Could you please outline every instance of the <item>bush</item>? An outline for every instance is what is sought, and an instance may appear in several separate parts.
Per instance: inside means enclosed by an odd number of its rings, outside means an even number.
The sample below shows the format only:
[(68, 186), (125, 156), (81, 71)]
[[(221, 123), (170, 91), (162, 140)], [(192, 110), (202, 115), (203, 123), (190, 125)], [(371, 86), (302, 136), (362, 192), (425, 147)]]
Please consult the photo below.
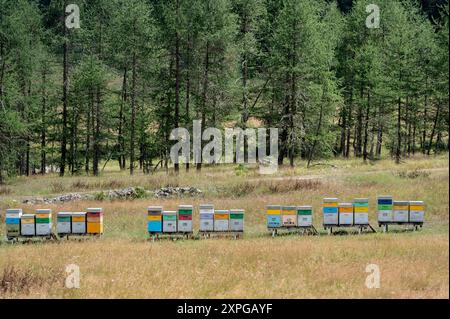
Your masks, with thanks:
[(247, 166), (243, 165), (244, 164), (240, 164), (236, 167), (235, 168), (235, 172), (236, 176), (240, 176), (244, 175), (248, 173), (248, 169)]
[(102, 201), (106, 199), (106, 195), (105, 192), (99, 192), (97, 193), (96, 193), (94, 197), (96, 199), (94, 200)]
[(142, 199), (147, 197), (147, 193), (145, 189), (141, 187), (136, 187), (135, 190), (136, 193), (134, 198), (137, 199)]
[(429, 177), (430, 173), (427, 172), (419, 169), (416, 169), (412, 171), (399, 171), (397, 175), (401, 178), (405, 178), (414, 179), (422, 177)]

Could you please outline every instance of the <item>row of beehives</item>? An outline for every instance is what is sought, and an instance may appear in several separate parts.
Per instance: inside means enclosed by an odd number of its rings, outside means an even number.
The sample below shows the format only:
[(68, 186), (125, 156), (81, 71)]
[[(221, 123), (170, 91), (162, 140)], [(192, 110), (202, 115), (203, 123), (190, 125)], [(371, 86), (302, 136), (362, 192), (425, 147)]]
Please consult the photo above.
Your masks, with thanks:
[[(365, 198), (356, 199), (350, 203), (341, 203), (335, 198), (324, 198), (323, 203), (323, 226), (336, 226), (369, 225), (369, 200)], [(52, 232), (52, 212), (48, 209), (38, 209), (35, 214), (23, 214), (21, 209), (8, 209), (6, 213), (6, 223), (7, 237), (12, 238), (20, 236), (50, 236)], [(193, 233), (192, 219), (193, 205), (180, 205), (177, 211), (165, 211), (159, 206), (148, 207), (148, 233)], [(379, 196), (377, 200), (378, 221), (380, 224), (387, 223), (424, 223), (425, 204), (421, 201), (394, 201), (391, 196)], [(59, 212), (57, 216), (56, 231), (57, 235), (84, 234), (103, 234), (103, 212), (101, 208), (90, 208), (83, 212)], [(225, 210), (215, 210), (213, 205), (199, 205), (200, 223), (199, 228), (200, 232), (244, 232), (244, 210), (237, 209)], [(309, 227), (313, 225), (312, 214), (313, 210), (312, 206), (286, 206), (272, 205), (267, 207), (267, 228), (298, 227)]]
[[(161, 206), (154, 206), (148, 207), (148, 233), (193, 233), (193, 225), (192, 221), (193, 205), (180, 205), (177, 211), (164, 211)], [(240, 209), (222, 210), (215, 210), (213, 205), (206, 204), (199, 206), (199, 215), (200, 217), (199, 232), (244, 232), (244, 210)]]
[[(6, 232), (8, 238), (14, 238), (23, 236), (28, 237), (39, 236), (46, 237), (50, 237), (53, 233), (52, 211), (49, 209), (38, 209), (35, 214), (24, 214), (21, 209), (6, 209)], [(86, 234), (99, 235), (103, 233), (103, 212), (101, 208), (89, 208), (84, 212), (61, 212), (57, 213), (56, 222), (56, 233), (59, 235), (72, 235), (70, 234), (82, 235)]]
[[(323, 211), (323, 225), (328, 226), (346, 226), (369, 225), (369, 200), (366, 198), (358, 198), (353, 200), (353, 202), (341, 202), (336, 198), (325, 198), (323, 201), (322, 213)], [(378, 221), (380, 224), (385, 223), (424, 223), (425, 206), (423, 201), (393, 201), (392, 196), (379, 196), (377, 200)], [(270, 205), (267, 208), (267, 224), (268, 228), (296, 227), (309, 227), (313, 225), (312, 220), (312, 206), (292, 206)]]

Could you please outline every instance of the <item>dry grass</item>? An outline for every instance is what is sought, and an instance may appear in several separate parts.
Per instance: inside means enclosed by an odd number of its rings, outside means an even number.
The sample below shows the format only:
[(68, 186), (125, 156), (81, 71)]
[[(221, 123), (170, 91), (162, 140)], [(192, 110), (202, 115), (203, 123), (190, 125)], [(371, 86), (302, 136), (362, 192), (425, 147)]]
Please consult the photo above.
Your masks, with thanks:
[[(201, 176), (194, 173), (178, 177), (160, 175), (148, 176), (138, 175), (132, 180), (119, 172), (112, 172), (100, 178), (82, 177), (58, 179), (52, 176), (17, 180), (8, 185), (10, 192), (0, 202), (0, 210), (16, 205), (28, 212), (37, 208), (11, 201), (19, 195), (30, 195), (26, 191), (37, 189), (36, 183), (41, 183), (42, 194), (49, 193), (51, 188), (63, 187), (66, 191), (124, 187), (131, 185), (152, 188), (168, 185), (192, 185), (202, 188), (205, 193), (204, 198), (180, 199), (86, 202), (82, 201), (50, 206), (54, 211), (80, 211), (89, 206), (102, 206), (105, 211), (105, 234), (103, 239), (83, 242), (65, 242), (24, 245), (12, 245), (0, 244), (0, 297), (113, 298), (117, 297), (134, 298), (223, 298), (338, 298), (345, 297), (368, 298), (449, 298), (449, 210), (448, 157), (443, 156), (434, 162), (429, 159), (412, 160), (399, 167), (383, 162), (376, 168), (368, 165), (342, 168), (347, 162), (337, 160), (338, 168), (317, 168), (305, 179), (294, 170), (284, 169), (276, 176), (262, 178), (251, 170), (238, 177), (230, 167), (217, 167), (216, 171), (206, 168)], [(267, 236), (264, 207), (268, 204), (311, 204), (315, 207), (314, 223), (320, 231), (321, 216), (319, 208), (323, 197), (334, 196), (344, 200), (350, 200), (356, 197), (370, 197), (371, 221), (375, 226), (375, 198), (376, 194), (392, 194), (397, 199), (424, 200), (427, 204), (426, 223), (423, 230), (416, 232), (395, 231), (387, 234), (306, 237), (288, 236), (273, 239)], [(146, 242), (146, 206), (158, 204), (173, 210), (181, 203), (212, 203), (218, 208), (242, 208), (246, 210), (245, 238), (237, 241), (220, 239), (153, 243)], [(81, 289), (70, 290), (63, 287), (65, 266), (72, 263), (79, 265), (81, 270)], [(365, 284), (365, 266), (370, 263), (379, 264), (381, 271), (381, 289), (366, 289)], [(194, 212), (194, 226), (197, 230), (198, 214)], [(0, 233), (4, 234), (4, 221), (0, 226)], [(287, 181), (282, 176), (294, 178)]]
[[(13, 247), (0, 250), (0, 268), (4, 267), (3, 261), (7, 260), (21, 268), (24, 273), (31, 272), (30, 260), (35, 265), (45, 265), (51, 269), (64, 270), (67, 264), (75, 263), (81, 268), (81, 288), (77, 290), (63, 289), (60, 281), (55, 281), (46, 275), (43, 266), (37, 272), (39, 278), (48, 278), (45, 285), (33, 288), (32, 293), (23, 292), (23, 297), (126, 298), (324, 298), (354, 297), (359, 298), (379, 297), (384, 298), (448, 298), (448, 239), (446, 235), (379, 234), (371, 236), (284, 238), (261, 238), (238, 241), (220, 240), (153, 243), (106, 239), (97, 241)], [(366, 266), (373, 263), (379, 265), (381, 272), (381, 289), (369, 289), (365, 287)]]
[(365, 164), (359, 159), (350, 159), (346, 160), (338, 159), (331, 160), (325, 163), (333, 165), (320, 165), (307, 169), (305, 162), (299, 162), (294, 169), (287, 166), (281, 167), (275, 175), (260, 175), (257, 167), (249, 167), (242, 171), (236, 169), (236, 165), (227, 165), (205, 166), (200, 174), (195, 173), (195, 169), (191, 169), (189, 173), (183, 172), (178, 176), (160, 171), (152, 175), (145, 175), (139, 172), (130, 177), (127, 171), (122, 172), (117, 170), (112, 164), (108, 165), (100, 178), (89, 176), (68, 176), (61, 178), (56, 174), (50, 174), (42, 176), (21, 177), (8, 181), (8, 185), (2, 187), (5, 193), (0, 195), (7, 199), (29, 196), (49, 196), (56, 195), (66, 192), (92, 192), (132, 186), (140, 186), (150, 190), (168, 186), (194, 186), (212, 194), (217, 194), (230, 185), (236, 185), (246, 182), (260, 183), (265, 180), (268, 184), (278, 178), (301, 178), (306, 179), (321, 178), (332, 179), (360, 174), (362, 176), (368, 175), (372, 176), (384, 173), (398, 176), (411, 174), (415, 171), (420, 172), (424, 175), (429, 171), (448, 169), (449, 154), (433, 157), (423, 157), (419, 155), (398, 166), (391, 160), (387, 159)]

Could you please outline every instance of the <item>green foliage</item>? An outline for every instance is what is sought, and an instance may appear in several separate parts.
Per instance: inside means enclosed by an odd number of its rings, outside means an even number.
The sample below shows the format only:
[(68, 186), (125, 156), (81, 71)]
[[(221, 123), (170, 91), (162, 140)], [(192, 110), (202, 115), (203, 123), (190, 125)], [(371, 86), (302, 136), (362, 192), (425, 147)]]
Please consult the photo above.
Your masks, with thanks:
[[(414, 1), (380, 0), (380, 28), (370, 30), (365, 24), (369, 0), (358, 0), (350, 7), (342, 2), (302, 0), (128, 0), (75, 1), (80, 6), (81, 29), (64, 30), (64, 0), (53, 0), (49, 4), (32, 0), (0, 1), (0, 183), (8, 176), (32, 174), (53, 169), (61, 162), (60, 145), (63, 133), (68, 130), (67, 163), (72, 174), (100, 174), (99, 161), (119, 161), (121, 170), (128, 168), (130, 163), (148, 173), (162, 160), (160, 167), (169, 166), (170, 132), (176, 126), (191, 128), (193, 118), (202, 120), (204, 126), (223, 127), (233, 125), (245, 127), (255, 122), (264, 127), (277, 127), (280, 131), (280, 163), (287, 157), (293, 166), (296, 156), (310, 161), (340, 155), (374, 160), (382, 157), (381, 150), (388, 148), (391, 156), (404, 157), (419, 152), (429, 154), (448, 149), (448, 6), (425, 9), (435, 17), (430, 19)], [(66, 41), (68, 78), (67, 119), (62, 116), (63, 45)], [(244, 174), (245, 169), (238, 168), (236, 174)]]
[(98, 192), (94, 195), (94, 199), (98, 201), (102, 201), (106, 200), (106, 196), (107, 197), (105, 192), (101, 191), (99, 192)]

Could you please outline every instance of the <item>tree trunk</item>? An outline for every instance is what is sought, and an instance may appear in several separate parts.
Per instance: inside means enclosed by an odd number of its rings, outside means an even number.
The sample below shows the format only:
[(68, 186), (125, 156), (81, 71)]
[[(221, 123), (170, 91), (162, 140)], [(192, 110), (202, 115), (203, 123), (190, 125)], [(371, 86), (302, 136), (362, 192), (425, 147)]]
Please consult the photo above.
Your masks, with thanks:
[(90, 142), (91, 122), (92, 120), (91, 115), (93, 111), (94, 105), (93, 107), (94, 102), (94, 98), (92, 90), (92, 88), (90, 88), (89, 97), (89, 108), (87, 112), (86, 128), (86, 132), (85, 153), (85, 171), (89, 176), (90, 168)]
[(425, 154), (426, 154), (426, 136), (427, 124), (427, 120), (428, 100), (428, 95), (427, 90), (428, 80), (427, 78), (425, 84), (426, 90), (425, 88), (424, 107), (423, 118), (422, 137), (422, 153)]
[(364, 124), (364, 133), (363, 152), (363, 161), (366, 162), (367, 160), (368, 154), (367, 150), (368, 142), (368, 132), (369, 122), (370, 108), (371, 102), (370, 98), (371, 98), (370, 94), (370, 90), (368, 90), (367, 95), (367, 104), (365, 117)]
[(411, 113), (409, 109), (410, 108), (409, 97), (407, 96), (406, 100), (406, 104), (405, 111), (406, 115), (407, 131), (408, 131), (406, 139), (406, 152), (408, 157), (410, 156), (411, 152), (411, 140), (412, 134), (411, 117)]
[[(204, 77), (203, 82), (202, 103), (202, 127), (203, 129), (206, 125), (206, 110), (208, 94), (208, 87), (209, 79), (208, 81), (209, 73), (209, 61), (210, 57), (209, 46), (209, 41), (207, 41), (206, 46), (205, 58), (204, 65)], [(199, 164), (198, 162), (196, 167), (197, 171), (201, 171), (202, 165), (201, 160)]]
[(1, 63), (0, 70), (0, 107), (4, 107), (3, 100), (3, 96), (4, 88), (3, 90), (4, 81), (4, 77), (6, 66), (6, 60), (4, 56), (4, 44), (2, 41), (0, 44), (0, 59)]
[(27, 137), (26, 148), (26, 165), (25, 163), (26, 176), (29, 176), (30, 174), (30, 139), (31, 138)]
[(123, 76), (122, 89), (122, 94), (120, 107), (119, 114), (119, 122), (118, 139), (119, 153), (120, 151), (119, 158), (119, 164), (120, 170), (125, 170), (126, 163), (125, 150), (125, 143), (123, 134), (124, 120), (124, 108), (125, 104), (127, 101), (127, 67), (125, 67)]
[(321, 129), (322, 122), (323, 116), (323, 103), (320, 103), (320, 110), (319, 119), (317, 127), (316, 134), (314, 141), (309, 153), (308, 158), (307, 167), (308, 169), (312, 160), (315, 149), (319, 136)]
[(400, 163), (401, 155), (401, 98), (398, 98), (398, 102), (397, 119), (397, 139), (395, 156), (395, 160), (396, 164), (399, 164)]
[(135, 148), (135, 144), (136, 118), (136, 66), (137, 60), (135, 51), (133, 52), (132, 63), (132, 71), (131, 106), (131, 123), (130, 146), (130, 175), (134, 175)]
[(95, 117), (95, 121), (93, 121), (94, 131), (93, 129), (94, 134), (93, 139), (93, 148), (94, 152), (93, 161), (93, 172), (94, 176), (98, 176), (99, 172), (98, 166), (99, 168), (100, 147), (99, 143), (100, 137), (100, 124), (101, 102), (101, 96), (100, 87), (96, 87), (96, 100)]
[[(189, 38), (188, 47), (186, 57), (186, 71), (187, 69), (186, 78), (186, 82), (185, 113), (185, 123), (189, 128), (190, 126), (190, 92), (191, 88), (190, 69), (190, 61), (192, 42), (191, 38)], [(190, 168), (190, 164), (189, 160), (185, 163), (185, 168), (187, 173), (188, 172)], [(189, 153), (189, 157), (190, 159), (190, 155)]]
[(437, 105), (436, 113), (430, 138), (428, 146), (427, 155), (430, 155), (432, 146), (432, 144), (436, 130), (437, 124), (439, 120), (440, 114), (440, 102), (438, 102)]
[(74, 175), (77, 169), (77, 157), (76, 159), (77, 150), (76, 152), (77, 146), (77, 138), (78, 116), (78, 107), (74, 107), (74, 108), (71, 121), (71, 129), (70, 144), (69, 155), (70, 153), (69, 162), (69, 170), (71, 173), (71, 175)]
[(47, 108), (46, 85), (46, 72), (44, 69), (42, 72), (42, 97), (41, 120), (41, 166), (40, 164), (41, 175), (44, 175), (46, 172), (46, 134), (47, 130), (46, 125), (47, 125), (46, 116)]
[[(176, 0), (176, 11), (177, 29), (175, 37), (175, 106), (174, 127), (178, 129), (179, 123), (180, 101), (180, 86), (181, 82), (180, 59), (180, 37), (178, 32), (179, 22), (179, 0)], [(174, 169), (175, 173), (179, 173), (179, 158), (177, 152), (176, 160), (174, 164)]]
[(353, 106), (353, 91), (351, 91), (350, 94), (350, 100), (349, 107), (347, 115), (348, 116), (347, 125), (346, 148), (345, 151), (345, 157), (347, 158), (349, 157), (350, 149), (351, 129), (352, 118)]
[(348, 106), (344, 105), (342, 111), (342, 116), (341, 114), (342, 120), (341, 127), (340, 146), (340, 152), (342, 156), (345, 156), (345, 148), (346, 136), (347, 122), (347, 118), (346, 111), (347, 107)]
[[(63, 101), (63, 109), (62, 111), (63, 125), (61, 143), (61, 149), (60, 170), (59, 175), (64, 177), (65, 172), (66, 158), (66, 154), (67, 148), (66, 150), (67, 140), (67, 120), (68, 98), (68, 74), (69, 70), (68, 53), (68, 48), (67, 29), (64, 22), (64, 13), (63, 15), (63, 33), (64, 37), (63, 44)], [(64, 1), (64, 10), (66, 6), (66, 1)]]

